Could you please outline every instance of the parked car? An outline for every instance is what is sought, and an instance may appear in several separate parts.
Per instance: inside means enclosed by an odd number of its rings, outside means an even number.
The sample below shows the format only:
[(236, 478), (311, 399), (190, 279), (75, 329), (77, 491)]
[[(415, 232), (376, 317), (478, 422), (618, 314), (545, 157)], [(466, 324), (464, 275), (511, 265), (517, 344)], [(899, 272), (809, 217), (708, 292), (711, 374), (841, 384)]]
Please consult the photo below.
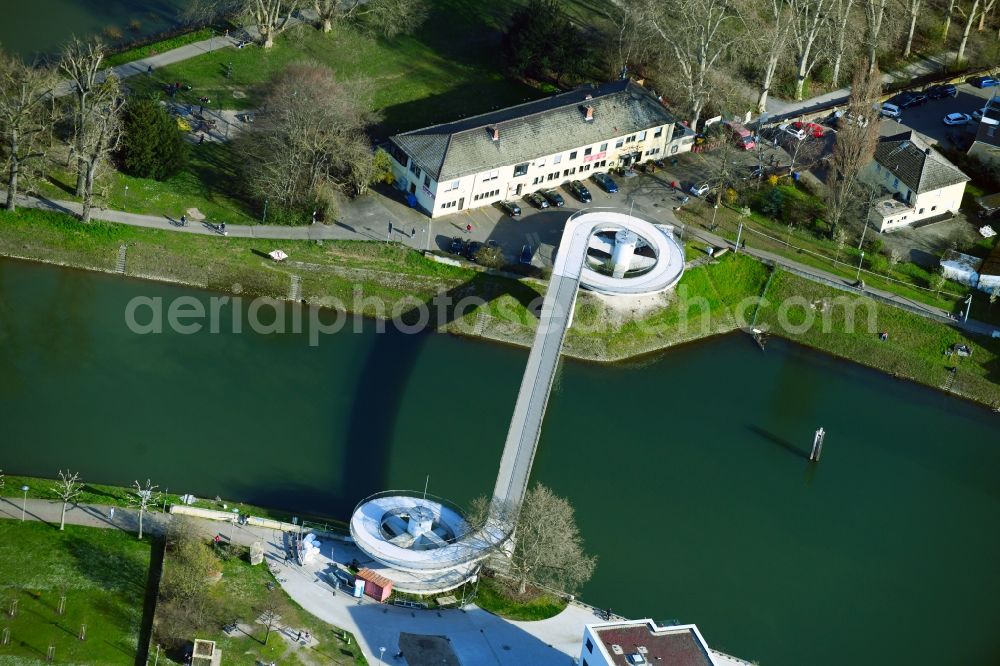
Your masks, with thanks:
[(969, 83), (978, 88), (983, 88), (998, 86), (998, 80), (988, 76), (979, 76), (971, 79)]
[(574, 180), (569, 183), (568, 188), (573, 195), (583, 203), (592, 203), (592, 197), (588, 189), (584, 186), (582, 182), (578, 180)]
[(925, 93), (912, 91), (905, 91), (888, 100), (889, 103), (902, 109), (908, 108), (920, 105), (928, 101), (928, 97)]
[(498, 205), (503, 212), (510, 216), (515, 217), (520, 216), (522, 211), (518, 205), (508, 200), (502, 200), (497, 203)]
[(793, 137), (798, 140), (803, 140), (806, 136), (806, 132), (802, 129), (796, 129), (791, 123), (787, 123), (779, 125), (778, 130)]
[(614, 180), (606, 173), (600, 172), (595, 172), (592, 177), (597, 184), (609, 194), (613, 194), (618, 192), (618, 187)]
[(819, 125), (815, 123), (798, 121), (792, 124), (792, 127), (797, 130), (802, 130), (805, 134), (814, 138), (822, 138), (825, 134), (825, 130)]
[(519, 257), (519, 263), (523, 265), (531, 265), (534, 252), (529, 244), (522, 245), (522, 248)]
[(983, 116), (987, 110), (988, 106), (984, 106), (983, 108), (973, 111), (971, 115), (973, 119), (977, 121), (981, 120)]
[(560, 207), (564, 206), (565, 202), (562, 196), (556, 191), (552, 189), (544, 189), (539, 192), (552, 206)]
[(972, 118), (969, 114), (961, 113), (951, 113), (942, 118), (945, 125), (964, 125), (971, 122)]
[(700, 197), (703, 196), (709, 192), (711, 188), (707, 182), (702, 183), (696, 183), (692, 185), (689, 189), (689, 191), (692, 195)]
[(465, 241), (460, 237), (454, 237), (451, 241), (449, 247), (449, 252), (460, 256), (465, 253), (466, 245)]
[(542, 209), (548, 208), (550, 204), (542, 195), (536, 192), (525, 195), (524, 199), (537, 208)]
[(880, 114), (885, 117), (897, 119), (901, 117), (901, 108), (898, 106), (889, 102), (884, 102), (879, 109)]
[(483, 247), (483, 243), (477, 241), (473, 241), (466, 244), (465, 254), (466, 258), (471, 261), (475, 261), (478, 253)]
[(840, 129), (847, 125), (856, 125), (862, 127), (866, 127), (869, 121), (865, 116), (856, 116), (850, 113), (845, 113), (842, 111), (836, 111), (833, 117), (833, 122), (836, 128)]
[(946, 97), (956, 97), (958, 93), (956, 86), (951, 84), (944, 84), (940, 85), (935, 85), (929, 88), (925, 91), (928, 97), (932, 100), (942, 99)]
[(756, 145), (753, 134), (740, 123), (733, 121), (725, 121), (723, 124), (731, 133), (733, 141), (740, 147), (745, 150), (752, 150)]

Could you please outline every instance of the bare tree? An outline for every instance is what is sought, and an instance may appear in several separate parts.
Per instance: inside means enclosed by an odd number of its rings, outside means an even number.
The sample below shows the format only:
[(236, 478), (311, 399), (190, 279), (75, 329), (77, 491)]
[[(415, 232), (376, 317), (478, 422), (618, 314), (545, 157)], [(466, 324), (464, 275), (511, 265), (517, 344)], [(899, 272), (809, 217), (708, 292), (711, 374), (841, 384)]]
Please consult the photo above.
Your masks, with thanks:
[(355, 169), (362, 173), (374, 158), (363, 129), (378, 117), (369, 107), (367, 91), (358, 84), (338, 82), (329, 67), (313, 62), (300, 62), (289, 66), (271, 81), (265, 100), (266, 113), (241, 137), (242, 150), (248, 157), (244, 166), (249, 187), (254, 194), (288, 208), (300, 206), (313, 197), (321, 184), (342, 187), (363, 181), (363, 175), (354, 176)]
[(239, 14), (251, 21), (258, 31), (264, 48), (271, 48), (274, 44), (274, 38), (287, 27), (288, 23), (298, 6), (298, 0), (243, 0)]
[(614, 4), (612, 11), (612, 18), (614, 29), (612, 37), (614, 49), (614, 75), (623, 78), (627, 76), (630, 68), (646, 63), (651, 53), (651, 47), (654, 41), (650, 28), (653, 13), (652, 4), (645, 0), (623, 0)]
[(61, 518), (59, 530), (64, 530), (67, 507), (70, 503), (74, 503), (82, 491), (82, 485), (78, 473), (72, 473), (67, 469), (64, 473), (61, 469), (59, 473), (60, 480), (52, 490), (62, 502)]
[[(572, 593), (590, 578), (596, 565), (596, 558), (585, 554), (572, 507), (566, 499), (557, 496), (545, 486), (537, 484), (527, 492), (514, 521), (514, 543), (508, 557), (503, 550), (495, 552), (494, 558), (499, 560), (497, 569), (504, 571), (516, 581), (519, 593), (525, 593), (529, 583), (549, 586)], [(490, 504), (483, 498), (476, 503), (482, 520)]]
[(272, 602), (268, 602), (264, 607), (258, 620), (265, 626), (266, 630), (265, 637), (263, 643), (266, 647), (270, 634), (273, 628), (277, 626), (281, 616), (278, 614), (276, 605)]
[(877, 66), (872, 69), (866, 61), (861, 62), (855, 73), (844, 120), (837, 134), (827, 177), (828, 192), (827, 199), (827, 220), (831, 226), (831, 235), (835, 233), (847, 210), (856, 203), (856, 194), (858, 190), (858, 175), (872, 160), (878, 138), (878, 113), (875, 107), (881, 94), (881, 74)]
[(654, 31), (668, 48), (668, 59), (662, 68), (678, 78), (684, 91), (686, 111), (690, 114), (692, 128), (696, 128), (703, 109), (711, 96), (711, 84), (710, 75), (722, 56), (740, 37), (740, 32), (727, 30), (736, 17), (729, 3), (725, 0), (678, 0), (657, 6), (658, 11), (649, 20)]
[(313, 0), (313, 5), (323, 32), (330, 32), (335, 21), (356, 20), (368, 17), (370, 25), (380, 34), (389, 37), (412, 31), (421, 24), (426, 17), (427, 9), (424, 0)]
[(7, 211), (15, 211), (16, 199), (22, 169), (45, 155), (44, 136), (52, 121), (46, 102), (50, 96), (53, 80), (50, 70), (28, 66), (16, 58), (0, 53), (0, 129), (3, 146), (0, 150), (0, 155), (6, 159), (8, 172), (6, 207)]
[(956, 58), (956, 64), (961, 64), (965, 59), (965, 52), (972, 26), (976, 18), (980, 4), (980, 0), (973, 0), (970, 10), (966, 13), (959, 7), (959, 11), (966, 17), (966, 21)]
[(144, 515), (150, 506), (155, 506), (159, 501), (160, 495), (156, 491), (159, 486), (151, 484), (151, 482), (148, 478), (144, 485), (140, 485), (137, 479), (134, 483), (134, 490), (130, 491), (129, 499), (130, 503), (136, 506), (139, 512), (139, 525), (138, 538), (143, 539), (143, 521)]
[(780, 61), (785, 56), (792, 24), (792, 15), (785, 0), (768, 0), (761, 2), (752, 2), (745, 13), (741, 13), (741, 21), (747, 34), (755, 35), (755, 39), (749, 40), (754, 60), (760, 66), (760, 90), (756, 107), (758, 113), (765, 113), (767, 101)]
[(992, 11), (997, 0), (984, 0), (982, 10), (979, 15), (979, 20), (977, 28), (979, 32), (983, 31), (985, 26), (985, 21), (986, 15)]
[(122, 132), (121, 112), (125, 102), (121, 92), (118, 78), (113, 74), (92, 91), (93, 97), (77, 131), (77, 159), (83, 178), (82, 206), (81, 219), (85, 223), (89, 222), (94, 204), (94, 184), (98, 171), (105, 165), (110, 154), (116, 151), (120, 143)]
[(818, 54), (817, 42), (825, 26), (830, 0), (788, 0), (793, 15), (792, 24), (792, 36), (795, 47), (796, 72), (795, 95), (796, 100), (802, 100), (804, 83), (810, 74), (816, 63)]
[(906, 58), (910, 56), (912, 52), (912, 44), (916, 25), (920, 12), (923, 0), (902, 0), (907, 12), (909, 23), (908, 31), (903, 54), (903, 57)]
[(945, 12), (945, 18), (942, 30), (942, 40), (947, 41), (949, 31), (955, 7), (957, 0), (948, 0), (948, 6)]
[(887, 10), (888, 0), (861, 0), (865, 18), (864, 44), (866, 48), (868, 67), (869, 73), (873, 72), (877, 66), (877, 60), (878, 48), (882, 41), (886, 41), (886, 35), (892, 31), (887, 30)]
[[(84, 42), (74, 36), (63, 49), (59, 68), (68, 76), (75, 102), (73, 113), (74, 151), (78, 157), (82, 153), (83, 127), (90, 110), (91, 94), (99, 84), (98, 77), (105, 54), (105, 46), (97, 38)], [(76, 194), (79, 198), (84, 195), (86, 172), (82, 161), (78, 161)]]
[(831, 7), (832, 23), (832, 30), (828, 31), (830, 38), (830, 56), (832, 63), (832, 85), (836, 88), (839, 84), (844, 59), (848, 46), (853, 43), (847, 42), (846, 38), (852, 24), (853, 10), (856, 0), (833, 0)]

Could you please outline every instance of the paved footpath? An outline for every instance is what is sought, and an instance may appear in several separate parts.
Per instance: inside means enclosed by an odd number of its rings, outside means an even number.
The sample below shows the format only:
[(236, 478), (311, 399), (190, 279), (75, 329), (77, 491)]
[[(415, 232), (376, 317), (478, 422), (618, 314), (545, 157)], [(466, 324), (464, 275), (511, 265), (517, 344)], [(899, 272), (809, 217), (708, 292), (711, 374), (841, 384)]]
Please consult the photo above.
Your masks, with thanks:
[[(603, 621), (586, 607), (571, 605), (556, 617), (536, 622), (507, 621), (470, 604), (461, 609), (434, 611), (418, 611), (383, 605), (366, 598), (358, 600), (341, 591), (334, 593), (329, 576), (318, 566), (287, 564), (284, 560), (286, 535), (280, 531), (219, 521), (187, 517), (208, 539), (216, 535), (247, 547), (257, 540), (264, 545), (267, 562), (285, 591), (305, 609), (322, 620), (352, 633), (371, 664), (378, 663), (379, 648), (385, 647), (386, 663), (399, 663), (390, 658), (399, 651), (399, 633), (446, 636), (461, 663), (489, 666), (567, 666), (578, 656), (584, 624)], [(110, 506), (82, 504), (68, 508), (66, 524), (136, 532), (138, 523), (137, 511), (116, 507), (113, 521), (110, 517)], [(29, 498), (24, 504), (24, 518), (58, 526), (62, 502)], [(146, 514), (143, 525), (147, 533), (164, 534), (172, 517), (158, 512)], [(0, 519), (21, 520), (22, 500), (18, 497), (0, 498)], [(339, 552), (341, 561), (349, 548), (340, 541), (324, 541), (324, 553)]]

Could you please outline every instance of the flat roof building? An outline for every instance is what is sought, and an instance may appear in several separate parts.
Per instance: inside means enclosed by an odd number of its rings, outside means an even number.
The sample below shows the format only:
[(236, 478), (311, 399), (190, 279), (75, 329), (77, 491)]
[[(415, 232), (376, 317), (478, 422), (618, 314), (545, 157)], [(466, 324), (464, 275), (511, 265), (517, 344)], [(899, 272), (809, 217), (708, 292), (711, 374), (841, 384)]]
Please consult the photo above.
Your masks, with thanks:
[(708, 648), (704, 638), (694, 624), (668, 626), (659, 626), (651, 619), (585, 625), (579, 666), (642, 666), (646, 664), (668, 666), (746, 666), (750, 663)]
[(421, 209), (434, 217), (521, 196), (548, 187), (554, 187), (612, 167), (625, 166), (690, 150), (694, 139), (693, 132), (681, 125), (656, 97), (633, 81), (621, 80), (597, 86), (588, 86), (542, 99), (464, 119), (394, 135), (387, 146), (398, 188), (413, 195)]

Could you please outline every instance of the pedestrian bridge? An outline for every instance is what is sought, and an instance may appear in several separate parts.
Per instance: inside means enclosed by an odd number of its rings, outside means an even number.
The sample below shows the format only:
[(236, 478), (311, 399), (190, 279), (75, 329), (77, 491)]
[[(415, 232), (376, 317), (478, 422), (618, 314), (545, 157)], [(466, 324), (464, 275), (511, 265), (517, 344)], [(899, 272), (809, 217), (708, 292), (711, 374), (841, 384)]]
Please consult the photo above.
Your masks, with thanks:
[[(662, 292), (676, 285), (684, 270), (684, 252), (668, 227), (657, 226), (628, 213), (611, 210), (589, 209), (573, 215), (567, 222), (558, 249), (551, 280), (542, 307), (540, 319), (521, 384), (502, 456), (493, 496), (494, 509), (498, 514), (514, 512), (520, 504), (526, 491), (548, 399), (554, 379), (565, 334), (570, 325), (579, 287), (610, 295), (635, 295)], [(600, 231), (630, 230), (645, 241), (657, 259), (652, 269), (636, 277), (613, 277), (589, 267), (587, 260), (592, 238)]]
[[(437, 592), (456, 587), (475, 574), (476, 563), (511, 538), (515, 516), (525, 495), (547, 405), (566, 331), (571, 325), (577, 294), (580, 287), (611, 296), (630, 296), (662, 292), (675, 286), (684, 271), (684, 254), (670, 227), (658, 226), (619, 210), (589, 209), (570, 216), (560, 241), (549, 286), (542, 305), (540, 318), (515, 405), (501, 460), (486, 526), (465, 526), (464, 534), (457, 517), (448, 518), (450, 510), (438, 502), (393, 492), (372, 497), (356, 506), (350, 526), (356, 546), (383, 566), (378, 571), (394, 580), (398, 590), (418, 593)], [(417, 511), (408, 511), (418, 505), (431, 516), (430, 523), (454, 521), (453, 539), (425, 540), (425, 547), (416, 550), (401, 543), (403, 508), (407, 506), (407, 524), (418, 528)], [(396, 529), (385, 528), (392, 520), (400, 523)]]

